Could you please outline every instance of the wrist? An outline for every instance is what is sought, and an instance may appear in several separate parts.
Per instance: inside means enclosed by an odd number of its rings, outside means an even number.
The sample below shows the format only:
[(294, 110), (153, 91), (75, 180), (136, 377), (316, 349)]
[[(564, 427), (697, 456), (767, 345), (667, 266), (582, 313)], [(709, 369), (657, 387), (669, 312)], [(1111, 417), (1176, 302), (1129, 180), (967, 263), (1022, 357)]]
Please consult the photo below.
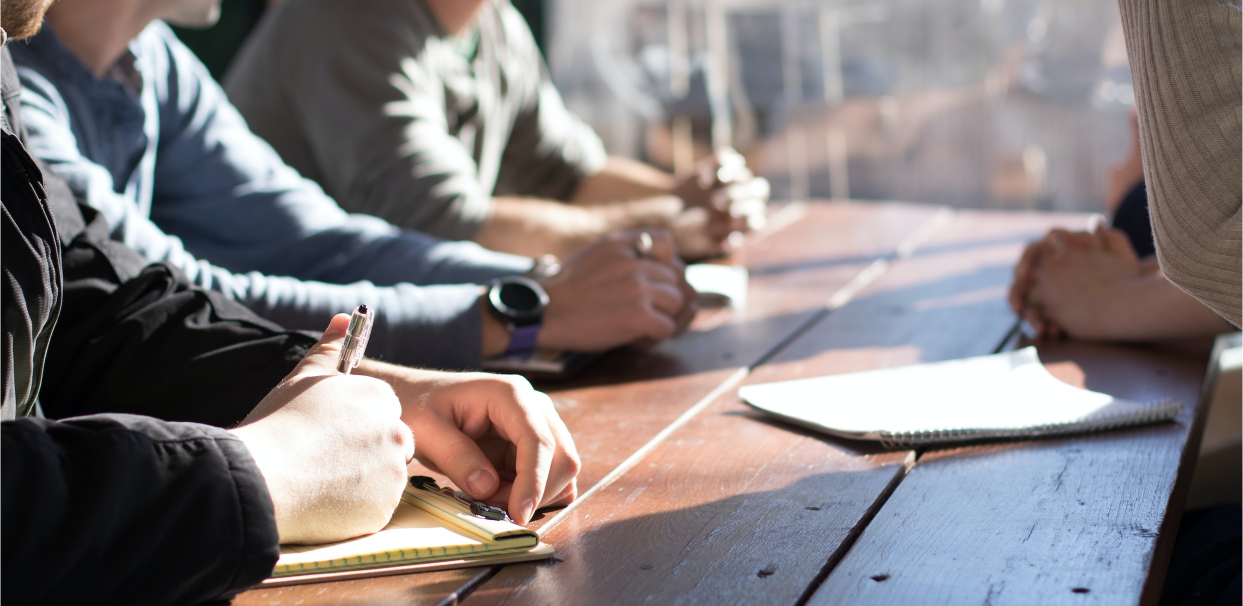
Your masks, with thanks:
[(499, 320), (491, 311), (487, 300), (488, 290), (485, 286), (479, 300), (479, 308), (482, 315), (481, 326), (482, 339), (481, 354), (484, 359), (494, 357), (501, 354), (509, 348), (511, 336), (507, 325)]
[(504, 326), (509, 335), (509, 344), (503, 355), (510, 356), (528, 357), (534, 352), (543, 320), (543, 316), (549, 302), (549, 296), (540, 283), (526, 276), (509, 276), (493, 280), (489, 287), (486, 303), (491, 316)]
[(263, 480), (273, 509), (273, 518), (279, 539), (282, 544), (296, 540), (299, 536), (291, 513), (296, 507), (289, 485), (281, 471), (281, 455), (278, 450), (270, 447), (268, 440), (262, 428), (257, 428), (252, 424), (227, 430), (242, 443)]

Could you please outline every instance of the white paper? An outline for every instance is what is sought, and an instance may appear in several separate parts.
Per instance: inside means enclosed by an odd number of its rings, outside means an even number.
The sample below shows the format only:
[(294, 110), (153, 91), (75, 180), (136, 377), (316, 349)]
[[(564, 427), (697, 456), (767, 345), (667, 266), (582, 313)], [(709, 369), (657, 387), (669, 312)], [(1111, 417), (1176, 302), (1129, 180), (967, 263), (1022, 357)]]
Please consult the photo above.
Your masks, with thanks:
[(1176, 416), (1177, 404), (1158, 408), (1067, 385), (1050, 375), (1040, 362), (1034, 348), (1028, 347), (1018, 351), (953, 361), (742, 387), (738, 393), (748, 404), (804, 426), (852, 438), (884, 440), (887, 436), (935, 432), (976, 432), (972, 437), (1011, 436), (1031, 428), (1034, 436), (1050, 426), (1079, 426), (1086, 431), (1104, 425), (1132, 424)]

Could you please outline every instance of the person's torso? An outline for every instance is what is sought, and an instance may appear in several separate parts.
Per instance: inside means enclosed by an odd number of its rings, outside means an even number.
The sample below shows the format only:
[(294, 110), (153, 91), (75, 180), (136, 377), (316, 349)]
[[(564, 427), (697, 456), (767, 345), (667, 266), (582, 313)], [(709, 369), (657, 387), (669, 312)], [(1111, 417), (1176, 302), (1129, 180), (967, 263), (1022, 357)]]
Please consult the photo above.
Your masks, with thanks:
[[(473, 29), (457, 37), (445, 34), (422, 2), (380, 0), (332, 14), (339, 19), (363, 11), (380, 11), (402, 28), (404, 47), (384, 51), (400, 54), (401, 68), (389, 76), (390, 82), (400, 82), (384, 92), (388, 103), (433, 104), (448, 133), (469, 152), (482, 190), (490, 194), (507, 194), (502, 168), (503, 155), (525, 101), (535, 94), (541, 80), (540, 58), (522, 18), (508, 2), (486, 2)], [(298, 51), (318, 43), (319, 34), (308, 32), (305, 24), (325, 15), (307, 15), (340, 10), (332, 1), (295, 1), (272, 10), (235, 62), (227, 79), (227, 89), (256, 134), (268, 141), (288, 164), (323, 187), (328, 194), (339, 200), (348, 200), (349, 179), (334, 182), (335, 171), (318, 164), (324, 156), (304, 134), (309, 128), (307, 121), (329, 121), (345, 129), (366, 127), (351, 123), (348, 116), (334, 115), (333, 107), (317, 98), (318, 87), (341, 85), (330, 77), (285, 77), (302, 61), (314, 61)], [(356, 54), (363, 61), (369, 51), (354, 47), (369, 43), (353, 35), (351, 24), (338, 22), (342, 31), (327, 52)]]
[[(126, 53), (103, 78), (97, 78), (59, 41), (51, 28), (47, 27), (27, 43), (13, 47), (13, 55), (20, 72), (33, 72), (55, 88), (63, 107), (79, 154), (110, 173), (115, 192), (122, 195), (126, 204), (105, 205), (99, 209), (115, 229), (123, 230), (127, 215), (136, 212), (147, 217), (151, 213), (160, 131), (161, 87), (169, 78), (170, 61), (167, 53), (161, 53), (159, 29), (167, 27), (156, 22), (131, 42)], [(75, 182), (74, 175), (68, 174), (67, 179), (76, 192), (85, 186)]]

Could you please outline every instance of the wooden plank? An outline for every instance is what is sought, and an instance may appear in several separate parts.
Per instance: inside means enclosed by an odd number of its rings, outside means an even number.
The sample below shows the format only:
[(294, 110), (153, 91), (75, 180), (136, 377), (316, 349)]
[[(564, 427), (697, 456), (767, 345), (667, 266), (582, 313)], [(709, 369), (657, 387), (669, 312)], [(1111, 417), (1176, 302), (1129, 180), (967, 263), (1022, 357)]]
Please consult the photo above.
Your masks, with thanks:
[[(699, 328), (648, 351), (625, 350), (617, 352), (571, 383), (539, 385), (550, 395), (576, 441), (584, 465), (579, 477), (579, 492), (585, 492), (659, 432), (738, 371), (753, 364), (820, 312), (828, 298), (876, 259), (891, 254), (901, 241), (930, 219), (936, 208), (899, 204), (818, 203), (806, 205), (805, 215), (784, 229), (745, 248), (735, 258), (752, 272), (746, 309), (739, 312), (723, 311), (727, 318), (707, 318)], [(534, 522), (537, 528), (546, 518)]]
[[(633, 470), (573, 510), (546, 535), (558, 548), (559, 563), (508, 566), (468, 597), (467, 604), (636, 603), (788, 604), (797, 602), (843, 552), (904, 474), (909, 452), (881, 452), (872, 445), (833, 440), (772, 421), (742, 405), (732, 389), (663, 442)], [(1021, 245), (1053, 223), (1081, 221), (1081, 217), (1021, 217), (966, 213), (936, 233), (910, 260), (900, 262), (855, 300), (818, 323), (750, 375), (746, 383), (790, 379), (921, 360), (932, 360), (992, 351), (1015, 322), (1001, 298)], [(955, 326), (971, 330), (946, 331)]]
[(1197, 392), (1207, 363), (1207, 354), (1147, 348), (1069, 343), (1040, 345), (1041, 356), (1056, 376), (1069, 383), (1126, 398), (1144, 400), (1175, 397), (1187, 405), (1177, 422), (1080, 437), (975, 446), (925, 453), (847, 555), (810, 600), (809, 604), (1118, 604), (1155, 603), (1190, 478), (1203, 419), (1196, 409)]
[[(876, 259), (891, 254), (900, 242), (936, 213), (937, 208), (900, 204), (834, 203), (813, 203), (785, 212), (784, 227), (754, 239), (730, 259), (752, 271), (746, 309), (739, 311), (722, 310), (702, 314), (690, 332), (648, 351), (626, 350), (615, 352), (570, 382), (537, 385), (549, 393), (573, 435), (584, 463), (578, 486), (583, 493), (710, 392), (746, 366), (756, 361), (818, 314), (829, 297)], [(417, 603), (439, 603), (481, 573), (477, 570), (406, 575), (339, 583), (252, 590), (235, 599), (235, 604), (388, 604), (416, 598)], [(531, 524), (537, 528), (551, 517), (543, 514)]]

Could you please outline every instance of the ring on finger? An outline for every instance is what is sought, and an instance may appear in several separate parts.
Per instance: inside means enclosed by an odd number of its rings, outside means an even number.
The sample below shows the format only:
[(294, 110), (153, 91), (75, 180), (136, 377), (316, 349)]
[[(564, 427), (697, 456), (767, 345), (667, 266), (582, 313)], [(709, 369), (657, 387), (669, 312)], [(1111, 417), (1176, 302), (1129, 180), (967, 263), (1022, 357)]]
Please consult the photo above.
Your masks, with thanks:
[(640, 232), (634, 246), (635, 251), (638, 257), (642, 259), (650, 257), (654, 244), (652, 237), (648, 232)]

